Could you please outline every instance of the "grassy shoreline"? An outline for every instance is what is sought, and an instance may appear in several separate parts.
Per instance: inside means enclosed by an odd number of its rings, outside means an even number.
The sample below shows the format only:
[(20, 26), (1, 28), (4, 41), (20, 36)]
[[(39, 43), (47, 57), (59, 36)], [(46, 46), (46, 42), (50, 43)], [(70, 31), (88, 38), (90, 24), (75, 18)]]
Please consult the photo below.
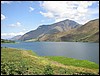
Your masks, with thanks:
[(1, 41), (1, 44), (17, 44), (21, 42), (13, 42), (5, 43), (7, 42), (3, 43)]
[(99, 65), (94, 62), (93, 62), (86, 60), (80, 60), (72, 58), (59, 56), (43, 56), (46, 58), (50, 58), (48, 59), (53, 60), (65, 65), (72, 66), (81, 67), (93, 69), (99, 69)]
[[(93, 64), (89, 64), (88, 66), (90, 65), (91, 66), (96, 66), (91, 68), (90, 67), (85, 67), (87, 66), (81, 67), (83, 66), (79, 65), (76, 66), (72, 64), (68, 65), (69, 63), (73, 63), (71, 62), (68, 63), (68, 62), (69, 61), (65, 62), (66, 59), (64, 60), (63, 61), (64, 57), (58, 57), (58, 60), (54, 60), (54, 58), (57, 59), (57, 56), (56, 58), (54, 57), (50, 58), (49, 56), (43, 57), (42, 55), (42, 57), (37, 55), (33, 52), (30, 50), (26, 50), (28, 51), (20, 49), (8, 48), (3, 48), (2, 46), (1, 51), (1, 75), (98, 75), (99, 71), (99, 66), (97, 66)], [(73, 64), (74, 62), (74, 64), (78, 62), (74, 61)], [(68, 59), (71, 60), (73, 61), (73, 59)], [(64, 62), (64, 63), (61, 62), (65, 61)], [(87, 62), (90, 63), (92, 62)], [(63, 64), (66, 63), (68, 64)]]
[(16, 42), (12, 40), (2, 39), (1, 39), (1, 43), (14, 43)]

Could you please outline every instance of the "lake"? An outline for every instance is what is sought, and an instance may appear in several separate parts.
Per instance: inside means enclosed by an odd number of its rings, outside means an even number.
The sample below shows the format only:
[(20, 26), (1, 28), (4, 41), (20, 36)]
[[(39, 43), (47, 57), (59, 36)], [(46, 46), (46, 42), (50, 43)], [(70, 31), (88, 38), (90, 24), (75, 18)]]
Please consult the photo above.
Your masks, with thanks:
[(62, 56), (67, 57), (74, 58), (82, 60), (88, 60), (96, 63), (99, 64), (99, 43), (90, 43), (76, 42), (22, 42), (20, 43), (16, 43), (18, 44), (12, 43), (7, 43), (1, 44), (2, 47), (6, 47), (19, 48), (28, 50), (32, 50), (37, 54), (41, 56)]

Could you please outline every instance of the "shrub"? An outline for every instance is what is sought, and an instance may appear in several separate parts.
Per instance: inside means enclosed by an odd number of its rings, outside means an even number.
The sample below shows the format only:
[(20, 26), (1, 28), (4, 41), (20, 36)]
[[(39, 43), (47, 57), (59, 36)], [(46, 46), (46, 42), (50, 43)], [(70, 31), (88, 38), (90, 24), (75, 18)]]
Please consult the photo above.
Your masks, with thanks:
[(49, 65), (47, 65), (44, 70), (44, 74), (47, 75), (53, 75), (53, 70), (51, 66)]

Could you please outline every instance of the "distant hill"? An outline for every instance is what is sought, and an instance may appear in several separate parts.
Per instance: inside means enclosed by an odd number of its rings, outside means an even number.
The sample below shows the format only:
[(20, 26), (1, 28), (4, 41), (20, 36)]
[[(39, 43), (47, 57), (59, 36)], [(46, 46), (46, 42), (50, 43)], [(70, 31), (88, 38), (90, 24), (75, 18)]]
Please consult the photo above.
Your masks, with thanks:
[(1, 39), (1, 43), (15, 43), (15, 41), (5, 39)]
[(99, 42), (99, 19), (94, 19), (96, 20), (92, 20), (81, 26), (77, 28), (67, 31), (62, 32), (52, 35), (46, 35), (40, 38), (39, 41), (62, 41), (66, 42), (64, 41), (71, 42), (73, 41), (78, 42)]
[(81, 25), (76, 22), (68, 19), (67, 19), (50, 25), (43, 25), (39, 26), (36, 30), (31, 30), (33, 31), (28, 32), (19, 38), (19, 40), (23, 41), (27, 40), (31, 40), (31, 38), (34, 42), (34, 40), (38, 40), (39, 38), (44, 36), (47, 35), (52, 35), (56, 33), (67, 31), (68, 31)]
[(15, 36), (9, 40), (17, 40), (23, 35), (19, 35)]

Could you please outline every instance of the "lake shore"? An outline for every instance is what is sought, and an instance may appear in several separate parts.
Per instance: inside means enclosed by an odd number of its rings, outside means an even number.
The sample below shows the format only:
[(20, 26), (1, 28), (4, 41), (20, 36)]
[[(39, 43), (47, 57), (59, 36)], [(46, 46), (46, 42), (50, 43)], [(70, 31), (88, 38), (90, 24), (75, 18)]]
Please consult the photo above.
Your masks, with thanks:
[[(92, 62), (85, 61), (85, 62), (88, 65), (83, 67), (82, 64), (82, 61), (84, 62), (84, 59), (83, 61), (82, 59), (80, 63), (79, 61), (78, 63), (75, 61), (78, 61), (73, 59), (75, 58), (70, 59), (72, 58), (68, 59), (72, 62), (67, 63), (69, 62), (65, 60), (69, 58), (61, 57), (59, 57), (55, 56), (57, 57), (50, 56), (52, 57), (47, 56), (45, 57), (36, 55), (35, 53), (30, 50), (30, 52), (28, 49), (28, 51), (20, 49), (8, 48), (6, 48), (2, 47), (1, 50), (1, 75), (98, 75), (99, 71), (99, 65), (96, 64)], [(78, 66), (73, 65), (76, 64), (77, 64), (77, 65)], [(87, 67), (87, 66), (91, 66), (92, 67)], [(64, 63), (61, 62), (62, 61), (64, 61)], [(74, 64), (70, 64), (70, 63), (74, 63)], [(81, 65), (78, 65), (78, 64), (79, 64), (81, 63)], [(58, 57), (58, 61), (57, 59)], [(55, 59), (57, 60), (54, 60)], [(60, 59), (60, 62), (59, 61)], [(69, 64), (71, 65), (68, 65)]]
[(18, 43), (14, 44), (16, 43), (7, 43), (1, 44), (2, 47), (6, 47), (17, 48), (27, 50), (31, 50), (36, 53), (40, 56), (61, 56), (65, 57), (74, 58), (81, 60), (88, 60), (96, 63), (99, 64), (99, 44), (97, 43), (84, 43), (76, 42), (78, 43), (72, 42), (65, 42), (67, 43), (63, 42), (22, 42)]

